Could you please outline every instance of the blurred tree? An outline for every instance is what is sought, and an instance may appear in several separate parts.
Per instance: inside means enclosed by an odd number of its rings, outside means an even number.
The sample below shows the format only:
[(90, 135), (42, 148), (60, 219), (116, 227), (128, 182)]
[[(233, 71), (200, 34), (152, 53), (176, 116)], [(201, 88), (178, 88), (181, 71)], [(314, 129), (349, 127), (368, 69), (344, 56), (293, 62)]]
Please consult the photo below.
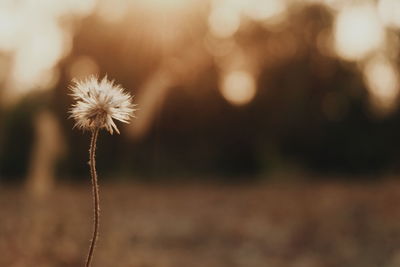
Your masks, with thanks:
[(26, 187), (29, 194), (38, 199), (46, 197), (50, 192), (54, 185), (55, 181), (55, 169), (59, 158), (65, 148), (65, 144), (61, 134), (58, 120), (53, 114), (47, 110), (40, 110), (33, 120), (35, 129), (34, 134), (34, 142), (28, 170)]

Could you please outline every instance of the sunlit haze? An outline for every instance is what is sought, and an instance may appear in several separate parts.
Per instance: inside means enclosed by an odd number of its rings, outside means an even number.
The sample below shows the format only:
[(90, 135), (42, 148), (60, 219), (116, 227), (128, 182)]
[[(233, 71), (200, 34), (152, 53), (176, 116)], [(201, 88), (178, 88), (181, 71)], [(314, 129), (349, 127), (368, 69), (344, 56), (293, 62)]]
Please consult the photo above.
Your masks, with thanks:
[[(32, 0), (18, 1), (7, 0), (0, 3), (0, 50), (3, 56), (0, 61), (0, 68), (4, 70), (0, 76), (0, 82), (6, 86), (3, 101), (16, 100), (32, 90), (47, 90), (55, 87), (60, 77), (58, 63), (73, 51), (74, 34), (81, 20), (94, 15), (99, 17), (104, 22), (114, 24), (130, 22), (126, 36), (132, 36), (136, 33), (154, 49), (161, 51), (166, 59), (173, 56), (179, 58), (178, 50), (190, 39), (194, 43), (203, 44), (217, 65), (224, 66), (224, 57), (228, 55), (235, 55), (238, 45), (237, 36), (253, 29), (256, 24), (276, 32), (275, 25), (291, 19), (291, 14), (299, 5), (323, 5), (333, 17), (333, 30), (322, 29), (316, 44), (321, 53), (331, 56), (334, 50), (338, 58), (352, 62), (364, 62), (364, 68), (359, 68), (365, 77), (365, 83), (377, 99), (385, 98), (384, 102), (395, 104), (394, 98), (398, 89), (393, 76), (398, 72), (394, 56), (400, 45), (388, 39), (395, 40), (391, 32), (400, 27), (400, 1), (395, 0), (363, 1), (319, 0), (298, 1), (278, 0), (211, 0), (206, 2), (198, 0), (143, 0), (132, 2), (120, 0), (72, 0), (56, 2), (50, 0), (36, 1)], [(255, 95), (254, 77), (247, 73), (231, 73), (224, 67), (220, 73), (223, 86), (220, 89), (222, 96), (232, 105), (239, 105), (249, 102)], [(291, 43), (280, 43), (272, 39), (267, 44), (263, 52), (255, 52), (245, 49), (248, 62), (261, 62), (260, 54), (273, 51), (272, 55), (264, 54), (267, 62), (276, 56), (292, 58), (298, 48), (289, 32), (283, 40)], [(85, 54), (70, 61), (67, 71), (69, 78), (102, 73), (98, 62)], [(382, 50), (387, 62), (385, 66), (373, 63), (368, 58), (374, 57)], [(191, 21), (194, 15), (203, 17), (203, 22), (199, 19)], [(205, 28), (205, 33), (197, 32), (201, 27), (201, 22)], [(376, 78), (384, 74), (388, 79)], [(285, 47), (293, 47), (290, 51)], [(193, 65), (197, 62), (187, 62)]]

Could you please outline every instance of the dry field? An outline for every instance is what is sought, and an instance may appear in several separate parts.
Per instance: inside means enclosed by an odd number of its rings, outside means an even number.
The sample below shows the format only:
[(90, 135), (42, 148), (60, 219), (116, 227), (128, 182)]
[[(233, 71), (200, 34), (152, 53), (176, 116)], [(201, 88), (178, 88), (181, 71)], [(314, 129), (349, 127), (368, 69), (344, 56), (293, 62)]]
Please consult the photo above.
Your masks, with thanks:
[[(372, 184), (349, 184), (331, 183), (309, 184), (276, 184), (233, 186), (209, 185), (138, 185), (132, 184), (102, 185), (101, 231), (94, 262), (94, 267), (395, 267), (400, 266), (400, 183), (392, 181)], [(82, 267), (89, 243), (92, 219), (90, 185), (68, 186), (59, 186), (47, 199), (37, 200), (24, 196), (23, 190), (0, 186), (0, 267)]]

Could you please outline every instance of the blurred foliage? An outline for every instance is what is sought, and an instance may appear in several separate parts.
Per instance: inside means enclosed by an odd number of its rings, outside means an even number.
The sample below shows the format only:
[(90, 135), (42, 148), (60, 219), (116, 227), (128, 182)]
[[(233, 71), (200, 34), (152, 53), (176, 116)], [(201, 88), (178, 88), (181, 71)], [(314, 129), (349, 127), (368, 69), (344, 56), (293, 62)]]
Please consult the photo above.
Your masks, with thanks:
[[(344, 63), (337, 59), (321, 53), (316, 46), (317, 35), (324, 29), (332, 27), (332, 18), (324, 8), (316, 6), (296, 10), (283, 30), (269, 31), (254, 24), (248, 31), (237, 35), (239, 45), (249, 50), (266, 41), (286, 42), (289, 34), (297, 47), (297, 53), (288, 58), (280, 58), (272, 67), (266, 59), (257, 82), (258, 90), (255, 99), (247, 105), (237, 107), (228, 103), (218, 91), (218, 67), (215, 62), (198, 72), (190, 82), (179, 84), (170, 89), (149, 133), (141, 140), (131, 140), (123, 129), (119, 138), (102, 133), (97, 157), (99, 173), (124, 177), (132, 174), (145, 179), (182, 176), (193, 177), (200, 175), (244, 179), (254, 179), (274, 170), (287, 168), (294, 162), (310, 170), (328, 173), (348, 173), (355, 174), (398, 170), (400, 144), (397, 137), (400, 133), (400, 112), (396, 111), (383, 118), (371, 111), (367, 103), (368, 93), (355, 64)], [(49, 106), (55, 111), (61, 123), (65, 134), (68, 152), (59, 167), (59, 174), (64, 177), (81, 177), (87, 175), (87, 148), (90, 135), (72, 129), (73, 122), (67, 119), (67, 111), (72, 101), (66, 92), (69, 82), (68, 69), (73, 59), (82, 55), (91, 57), (99, 66), (101, 75), (106, 73), (127, 88), (133, 88), (133, 93), (138, 94), (142, 85), (158, 66), (162, 53), (154, 46), (141, 42), (140, 35), (125, 34), (125, 28), (120, 25), (130, 24), (127, 20), (119, 24), (106, 24), (93, 15), (82, 22), (75, 35), (72, 53), (60, 63), (61, 72), (59, 81), (51, 98), (40, 95), (31, 95), (3, 115), (0, 166), (0, 177), (22, 177), (26, 172), (33, 137), (32, 128), (32, 117), (38, 108)], [(200, 26), (198, 32), (203, 32)], [(179, 54), (179, 49), (173, 53)]]

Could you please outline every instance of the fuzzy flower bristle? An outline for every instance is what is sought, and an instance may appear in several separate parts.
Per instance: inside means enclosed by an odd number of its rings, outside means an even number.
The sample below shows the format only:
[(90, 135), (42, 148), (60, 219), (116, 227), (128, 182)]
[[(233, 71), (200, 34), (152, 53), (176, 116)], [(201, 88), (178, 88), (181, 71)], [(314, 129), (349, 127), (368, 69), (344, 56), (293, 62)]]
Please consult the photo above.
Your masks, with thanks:
[(132, 116), (133, 118), (136, 104), (132, 104), (132, 96), (128, 93), (124, 92), (124, 90), (120, 85), (116, 85), (113, 81), (108, 80), (106, 76), (100, 80), (93, 76), (81, 81), (73, 80), (73, 83), (70, 87), (71, 95), (76, 102), (72, 106), (70, 110), (71, 118), (75, 119), (75, 127), (85, 130), (91, 130), (104, 128), (113, 135), (114, 129), (119, 135), (119, 131), (113, 120), (114, 119), (128, 124)]

